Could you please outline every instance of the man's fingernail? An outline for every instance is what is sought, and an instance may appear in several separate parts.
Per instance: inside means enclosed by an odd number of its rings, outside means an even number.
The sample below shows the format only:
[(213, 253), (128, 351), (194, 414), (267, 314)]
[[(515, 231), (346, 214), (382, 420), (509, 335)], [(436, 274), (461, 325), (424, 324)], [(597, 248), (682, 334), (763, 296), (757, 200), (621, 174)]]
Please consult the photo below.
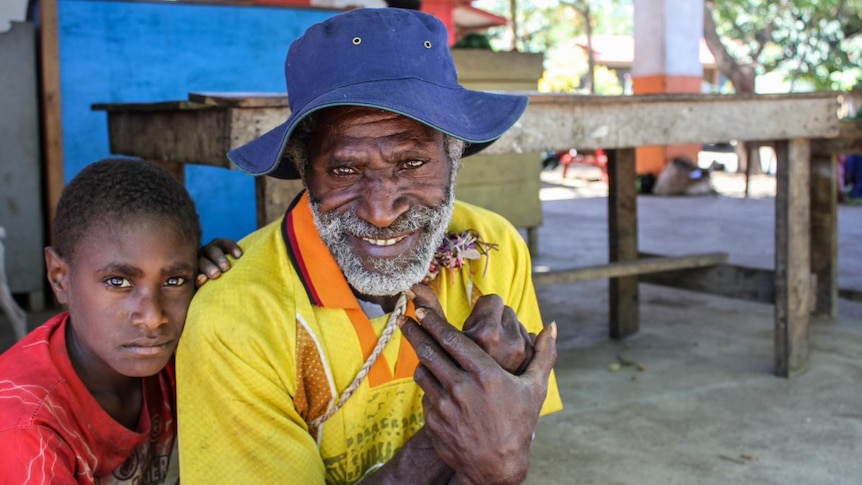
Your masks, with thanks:
[(557, 325), (555, 321), (550, 322), (550, 328), (551, 336), (555, 341), (557, 337)]
[(408, 318), (403, 315), (401, 315), (397, 318), (396, 323), (399, 328), (400, 328), (406, 323), (407, 319)]
[(200, 284), (206, 282), (208, 278), (205, 274), (201, 273), (199, 273), (196, 279), (198, 284)]
[(425, 318), (426, 314), (427, 313), (425, 309), (420, 307), (415, 309), (415, 313), (418, 319), (421, 321)]
[(412, 290), (409, 289), (404, 291), (408, 299), (412, 301), (415, 300), (416, 295), (415, 294)]

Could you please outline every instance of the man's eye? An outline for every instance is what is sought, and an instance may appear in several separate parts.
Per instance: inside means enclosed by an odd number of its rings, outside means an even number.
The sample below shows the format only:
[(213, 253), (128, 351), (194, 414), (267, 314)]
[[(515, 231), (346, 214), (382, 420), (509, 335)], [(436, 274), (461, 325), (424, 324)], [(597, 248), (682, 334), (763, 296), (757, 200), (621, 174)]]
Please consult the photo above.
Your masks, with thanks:
[(187, 280), (183, 277), (171, 277), (166, 280), (165, 285), (168, 286), (181, 286), (185, 284)]
[(120, 277), (110, 277), (105, 281), (109, 286), (117, 288), (126, 288), (131, 287), (131, 283), (128, 279)]
[(426, 162), (421, 160), (410, 160), (403, 163), (404, 168), (411, 169), (415, 169), (420, 167), (424, 165)]
[(354, 169), (350, 167), (346, 166), (340, 166), (342, 167), (337, 167), (332, 170), (332, 173), (337, 176), (347, 176), (352, 175), (356, 173)]

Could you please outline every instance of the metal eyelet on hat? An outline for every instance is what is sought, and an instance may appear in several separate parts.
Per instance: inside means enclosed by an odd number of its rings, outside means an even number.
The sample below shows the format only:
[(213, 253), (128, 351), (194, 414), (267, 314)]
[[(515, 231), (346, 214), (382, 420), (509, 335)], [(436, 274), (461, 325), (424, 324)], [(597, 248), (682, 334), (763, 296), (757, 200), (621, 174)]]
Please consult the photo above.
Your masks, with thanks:
[(426, 49), (430, 49), (432, 47), (432, 43), (430, 41), (426, 40), (424, 43), (424, 45)]
[(363, 40), (359, 37), (355, 37), (352, 39), (352, 43), (355, 45), (360, 45), (362, 41)]

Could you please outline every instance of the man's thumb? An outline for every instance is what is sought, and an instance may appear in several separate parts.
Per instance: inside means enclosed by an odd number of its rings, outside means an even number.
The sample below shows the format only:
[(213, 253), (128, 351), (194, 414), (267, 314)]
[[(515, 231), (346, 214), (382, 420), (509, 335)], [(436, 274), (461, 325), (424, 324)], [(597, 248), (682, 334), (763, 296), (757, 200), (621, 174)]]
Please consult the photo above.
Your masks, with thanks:
[(552, 321), (549, 325), (545, 326), (536, 338), (534, 347), (535, 353), (533, 358), (526, 370), (523, 374), (538, 374), (546, 382), (550, 375), (551, 371), (557, 360), (557, 351), (556, 347), (557, 331), (557, 323)]

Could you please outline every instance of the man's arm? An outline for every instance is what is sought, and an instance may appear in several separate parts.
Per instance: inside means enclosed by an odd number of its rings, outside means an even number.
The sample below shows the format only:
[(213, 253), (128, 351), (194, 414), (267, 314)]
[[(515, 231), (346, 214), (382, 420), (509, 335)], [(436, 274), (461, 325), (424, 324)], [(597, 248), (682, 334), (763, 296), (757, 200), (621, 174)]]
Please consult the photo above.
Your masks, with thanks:
[(394, 457), (361, 481), (361, 485), (382, 485), (386, 484), (397, 485), (408, 483), (412, 485), (430, 485), (451, 483), (455, 473), (451, 467), (439, 457), (425, 427), (423, 427), (399, 450)]

